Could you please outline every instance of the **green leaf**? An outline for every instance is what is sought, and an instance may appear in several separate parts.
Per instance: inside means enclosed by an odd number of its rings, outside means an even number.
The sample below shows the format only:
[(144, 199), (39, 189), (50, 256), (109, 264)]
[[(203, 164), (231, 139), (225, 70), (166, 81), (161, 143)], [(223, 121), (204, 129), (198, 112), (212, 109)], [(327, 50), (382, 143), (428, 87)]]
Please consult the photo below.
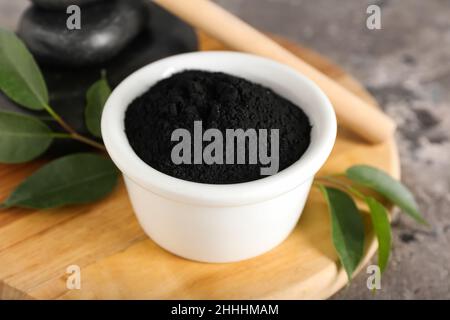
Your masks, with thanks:
[(53, 139), (53, 132), (40, 120), (32, 117), (9, 112), (0, 112), (0, 163), (20, 163), (29, 161), (36, 158), (47, 150)]
[(17, 206), (21, 207), (41, 209), (58, 207), (66, 205), (89, 203), (104, 197), (112, 191), (117, 182), (118, 172), (115, 166), (109, 159), (95, 154), (85, 153), (81, 153), (63, 157), (47, 164), (29, 177), (16, 188), (4, 204), (7, 207)]
[(111, 92), (111, 90), (103, 72), (102, 78), (93, 84), (89, 89), (86, 96), (87, 102), (85, 113), (85, 122), (88, 129), (93, 135), (100, 138), (101, 136), (101, 129), (100, 125), (103, 108)]
[(389, 258), (391, 249), (391, 228), (389, 220), (388, 213), (384, 206), (375, 199), (371, 197), (367, 197), (366, 202), (369, 207), (371, 215), (371, 219), (378, 242), (378, 264), (382, 273), (385, 269), (388, 263)]
[(364, 165), (359, 165), (349, 168), (346, 172), (346, 176), (353, 181), (366, 187), (373, 189), (388, 199), (420, 223), (426, 224), (426, 222), (419, 211), (416, 201), (410, 191), (398, 181), (394, 179), (384, 172), (376, 168)]
[(332, 236), (333, 242), (341, 262), (347, 273), (349, 280), (351, 280), (353, 274), (362, 259), (364, 251), (364, 227), (363, 220), (352, 198), (347, 194), (335, 188), (319, 186), (326, 199), (328, 204), (331, 217)]
[(23, 106), (35, 110), (42, 110), (48, 103), (48, 94), (45, 82), (40, 70), (31, 54), (20, 39), (12, 32), (0, 28), (0, 90), (4, 92), (10, 99)]

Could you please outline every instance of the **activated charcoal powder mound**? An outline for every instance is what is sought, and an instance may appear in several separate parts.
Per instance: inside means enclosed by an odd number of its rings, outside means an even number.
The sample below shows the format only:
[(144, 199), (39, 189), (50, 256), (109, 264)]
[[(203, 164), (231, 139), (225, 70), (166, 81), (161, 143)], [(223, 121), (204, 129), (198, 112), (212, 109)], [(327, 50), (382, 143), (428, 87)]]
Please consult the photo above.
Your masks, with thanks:
[[(247, 182), (267, 177), (261, 174), (261, 168), (268, 166), (260, 163), (252, 164), (248, 162), (241, 164), (225, 161), (221, 164), (217, 162), (208, 165), (206, 161), (195, 162), (194, 151), (185, 154), (190, 155), (189, 163), (175, 164), (171, 152), (180, 141), (172, 141), (172, 133), (179, 128), (189, 132), (194, 146), (195, 121), (201, 121), (202, 133), (211, 128), (218, 129), (223, 134), (224, 160), (226, 156), (226, 129), (255, 129), (261, 139), (260, 129), (267, 129), (267, 155), (274, 151), (271, 129), (278, 129), (278, 172), (290, 166), (300, 158), (309, 146), (311, 137), (311, 126), (308, 118), (300, 108), (267, 87), (224, 73), (189, 70), (175, 74), (157, 83), (130, 104), (125, 114), (125, 131), (130, 144), (138, 156), (146, 163), (155, 169), (173, 177), (195, 182), (214, 184), (227, 184)], [(245, 139), (246, 160), (249, 158), (249, 147), (250, 139)], [(200, 140), (202, 151), (211, 141)], [(240, 151), (235, 149), (235, 155)]]

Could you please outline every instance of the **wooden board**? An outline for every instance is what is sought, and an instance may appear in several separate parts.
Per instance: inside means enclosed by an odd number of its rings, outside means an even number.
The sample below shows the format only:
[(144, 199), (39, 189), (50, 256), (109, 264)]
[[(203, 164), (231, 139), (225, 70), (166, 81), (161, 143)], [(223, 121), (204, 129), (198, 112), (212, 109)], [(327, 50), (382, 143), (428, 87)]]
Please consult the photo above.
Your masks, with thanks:
[[(145, 236), (134, 216), (122, 182), (113, 195), (98, 203), (61, 209), (38, 211), (15, 209), (0, 212), (0, 298), (75, 299), (83, 298), (92, 299), (156, 299), (276, 299), (327, 298), (346, 284), (346, 277), (331, 243), (329, 216), (326, 205), (317, 190), (312, 190), (300, 222), (291, 236), (282, 244), (268, 253), (247, 261), (229, 264), (203, 264), (182, 259), (163, 250)], [(363, 163), (376, 166), (389, 172), (395, 177), (399, 178), (399, 167), (398, 154), (393, 140), (381, 145), (371, 146), (339, 127), (337, 143), (329, 160), (319, 174), (341, 172), (351, 165)], [(374, 100), (353, 78), (316, 53), (278, 38), (286, 47), (375, 106)], [(44, 161), (37, 161), (30, 164), (18, 165), (0, 165), (0, 199), (4, 198), (18, 183), (41, 165)], [(81, 269), (81, 290), (68, 290), (66, 286), (66, 268), (70, 265), (78, 265)], [(368, 230), (369, 237), (366, 244), (365, 265), (377, 248), (372, 232)], [(200, 35), (202, 50), (224, 49), (219, 43)]]

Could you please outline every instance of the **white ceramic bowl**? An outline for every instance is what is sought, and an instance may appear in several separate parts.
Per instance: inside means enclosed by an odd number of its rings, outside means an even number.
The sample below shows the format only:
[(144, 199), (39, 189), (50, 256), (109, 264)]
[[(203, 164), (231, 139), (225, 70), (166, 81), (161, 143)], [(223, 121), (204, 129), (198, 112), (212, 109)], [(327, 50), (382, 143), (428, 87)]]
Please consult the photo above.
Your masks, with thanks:
[[(289, 235), (297, 223), (304, 206), (314, 176), (327, 159), (334, 145), (336, 134), (336, 118), (331, 104), (322, 91), (312, 82), (291, 68), (270, 60), (251, 55), (231, 52), (197, 52), (174, 56), (153, 63), (137, 71), (124, 80), (112, 93), (105, 106), (102, 117), (102, 133), (105, 145), (112, 159), (123, 174), (134, 211), (144, 231), (160, 246), (177, 255), (190, 259), (205, 262), (231, 262), (250, 258), (266, 252), (278, 245)], [(124, 115), (129, 104), (158, 81), (185, 69), (196, 69), (229, 73), (266, 86), (300, 106), (308, 116), (312, 125), (312, 136), (311, 143), (305, 154), (294, 164), (275, 175), (258, 180), (239, 184), (218, 185), (195, 183), (171, 177), (154, 169), (142, 161), (134, 152), (127, 139), (124, 129)]]

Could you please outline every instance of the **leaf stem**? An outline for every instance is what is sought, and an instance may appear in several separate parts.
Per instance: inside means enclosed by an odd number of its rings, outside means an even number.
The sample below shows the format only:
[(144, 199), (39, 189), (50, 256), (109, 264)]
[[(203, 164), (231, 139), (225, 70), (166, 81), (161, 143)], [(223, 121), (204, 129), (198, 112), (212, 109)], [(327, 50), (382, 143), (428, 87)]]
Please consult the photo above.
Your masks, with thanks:
[(61, 127), (71, 134), (76, 133), (76, 131), (61, 118), (48, 104), (45, 104), (44, 107), (45, 110), (59, 123)]
[(356, 197), (361, 199), (362, 200), (366, 201), (366, 196), (363, 194), (358, 190), (349, 185), (348, 185), (341, 181), (335, 178), (335, 176), (324, 176), (322, 177), (317, 177), (316, 180), (326, 183), (326, 182), (334, 184), (348, 191)]
[(101, 144), (93, 140), (79, 134), (75, 132), (76, 133), (71, 134), (71, 137), (74, 139), (91, 146), (95, 148), (99, 149), (103, 151), (106, 151), (106, 148)]
[(50, 134), (54, 138), (68, 139), (72, 138), (71, 134), (65, 133), (54, 132)]
[(343, 192), (347, 192), (349, 191), (347, 187), (345, 186), (331, 183), (320, 178), (315, 178), (314, 182), (313, 183), (314, 186), (318, 187), (318, 188), (323, 194), (323, 189), (325, 186), (329, 187), (333, 187)]
[(64, 135), (64, 134), (56, 136), (56, 137), (65, 138), (71, 138), (73, 139), (81, 142), (106, 152), (106, 148), (101, 144), (91, 139), (81, 135), (78, 133), (66, 122), (47, 104), (46, 105), (45, 103), (44, 108), (58, 123), (61, 127), (69, 133), (69, 135)]

